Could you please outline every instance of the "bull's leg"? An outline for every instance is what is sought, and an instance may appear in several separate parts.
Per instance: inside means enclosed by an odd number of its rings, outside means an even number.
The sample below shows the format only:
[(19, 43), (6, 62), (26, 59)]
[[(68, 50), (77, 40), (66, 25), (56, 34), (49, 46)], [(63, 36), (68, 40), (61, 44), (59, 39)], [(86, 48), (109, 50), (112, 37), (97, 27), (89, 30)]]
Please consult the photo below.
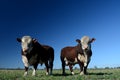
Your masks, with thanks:
[(25, 68), (25, 71), (24, 76), (28, 75), (28, 71), (29, 65), (28, 60), (26, 56), (22, 55), (22, 60), (24, 64)]
[(87, 64), (88, 65), (84, 65), (84, 74), (87, 74), (87, 68), (90, 61), (90, 59)]
[(84, 70), (83, 72), (84, 64), (85, 63), (81, 63), (79, 64), (80, 68), (80, 75), (84, 75)]
[(87, 67), (88, 66), (84, 67), (84, 74), (87, 74)]
[(46, 75), (50, 74), (49, 73), (49, 69), (48, 62), (45, 63), (46, 69)]
[(33, 71), (32, 76), (35, 76), (36, 75), (36, 71), (38, 64), (35, 64), (33, 67)]
[(28, 67), (25, 67), (25, 71), (24, 76), (28, 75)]
[(62, 61), (62, 70), (63, 70), (62, 74), (65, 75), (65, 61)]
[(73, 65), (69, 65), (70, 70), (72, 75), (74, 75), (73, 69)]
[(50, 75), (52, 75), (53, 65), (53, 61), (50, 61), (49, 64), (50, 71)]

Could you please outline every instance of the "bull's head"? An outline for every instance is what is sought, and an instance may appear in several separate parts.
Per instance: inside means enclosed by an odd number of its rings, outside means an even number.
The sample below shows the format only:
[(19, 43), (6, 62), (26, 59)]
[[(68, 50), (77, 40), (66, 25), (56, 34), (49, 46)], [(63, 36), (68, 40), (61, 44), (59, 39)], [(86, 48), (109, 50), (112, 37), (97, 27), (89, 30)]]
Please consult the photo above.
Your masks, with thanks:
[(33, 42), (37, 41), (35, 40), (37, 39), (33, 39), (29, 36), (24, 36), (21, 38), (17, 38), (17, 41), (22, 43), (21, 44), (21, 45), (23, 53), (26, 54), (32, 50), (33, 46)]
[(83, 51), (84, 50), (90, 50), (91, 48), (91, 44), (94, 40), (95, 42), (95, 38), (90, 39), (88, 36), (83, 36), (81, 39), (81, 43)]
[(91, 44), (94, 40), (95, 42), (95, 38), (90, 39), (88, 36), (84, 36), (80, 39), (82, 40), (76, 39), (76, 43), (77, 41), (81, 46), (83, 51), (84, 50), (90, 50), (91, 48)]

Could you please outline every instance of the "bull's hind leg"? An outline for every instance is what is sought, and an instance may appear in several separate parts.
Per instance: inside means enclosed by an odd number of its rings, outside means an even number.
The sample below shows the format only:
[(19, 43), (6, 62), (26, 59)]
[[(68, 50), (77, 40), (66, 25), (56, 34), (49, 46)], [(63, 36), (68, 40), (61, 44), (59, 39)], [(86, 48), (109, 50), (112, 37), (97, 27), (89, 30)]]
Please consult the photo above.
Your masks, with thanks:
[(70, 70), (72, 75), (74, 75), (73, 69), (73, 65), (69, 65)]
[(46, 70), (46, 75), (50, 74), (49, 73), (49, 69), (48, 62), (45, 62)]
[(62, 61), (62, 74), (65, 75), (65, 61)]
[(50, 61), (49, 64), (50, 71), (50, 75), (52, 75), (53, 65), (53, 61)]

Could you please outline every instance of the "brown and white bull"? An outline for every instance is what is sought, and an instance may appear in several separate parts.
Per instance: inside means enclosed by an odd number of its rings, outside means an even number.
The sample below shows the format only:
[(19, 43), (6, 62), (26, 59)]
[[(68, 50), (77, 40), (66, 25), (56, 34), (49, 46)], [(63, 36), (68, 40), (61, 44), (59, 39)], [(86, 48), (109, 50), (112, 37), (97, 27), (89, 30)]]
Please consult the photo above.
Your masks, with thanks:
[(63, 76), (65, 73), (65, 66), (69, 66), (71, 73), (74, 74), (73, 70), (73, 66), (76, 64), (79, 64), (80, 68), (80, 75), (87, 74), (87, 70), (86, 72), (89, 63), (91, 59), (92, 54), (91, 45), (92, 42), (96, 40), (94, 38), (90, 39), (88, 36), (84, 36), (80, 39), (82, 40), (77, 39), (76, 42), (78, 42), (78, 45), (73, 47), (69, 46), (62, 49), (61, 52), (61, 56), (60, 56), (62, 64)]
[[(42, 64), (41, 65), (44, 63), (46, 67), (46, 71), (47, 69), (46, 74), (46, 75), (51, 74), (52, 74), (53, 65), (54, 57), (54, 49), (52, 47), (45, 45), (41, 45), (40, 42), (39, 44), (37, 40), (32, 38), (29, 36), (24, 36), (21, 38), (17, 38), (17, 41), (21, 43), (22, 50), (21, 52), (22, 56), (22, 60), (24, 64), (25, 68), (25, 71), (24, 75), (25, 77), (28, 73), (28, 70), (29, 66), (33, 66), (33, 71), (32, 75), (35, 76), (35, 74), (38, 64)], [(49, 71), (50, 68), (50, 73)]]

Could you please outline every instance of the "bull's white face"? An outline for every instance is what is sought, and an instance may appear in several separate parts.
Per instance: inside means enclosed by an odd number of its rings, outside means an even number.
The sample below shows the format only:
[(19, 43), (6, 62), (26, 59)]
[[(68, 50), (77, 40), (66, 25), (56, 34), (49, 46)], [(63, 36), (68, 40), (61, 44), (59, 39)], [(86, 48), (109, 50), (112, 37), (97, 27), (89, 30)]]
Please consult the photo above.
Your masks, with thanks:
[(84, 50), (90, 50), (91, 48), (90, 38), (87, 36), (85, 36), (81, 38), (81, 43), (83, 51)]
[(30, 52), (30, 51), (32, 48), (32, 38), (29, 36), (23, 36), (21, 40), (22, 51), (25, 52)]

